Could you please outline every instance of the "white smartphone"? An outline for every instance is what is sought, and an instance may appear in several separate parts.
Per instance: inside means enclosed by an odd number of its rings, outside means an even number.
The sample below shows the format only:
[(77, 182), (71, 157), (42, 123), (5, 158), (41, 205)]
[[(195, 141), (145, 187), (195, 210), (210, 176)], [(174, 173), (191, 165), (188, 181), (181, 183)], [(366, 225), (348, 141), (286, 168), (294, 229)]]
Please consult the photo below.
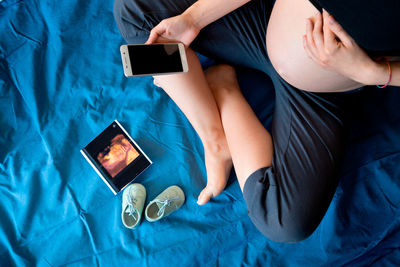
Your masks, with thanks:
[(188, 67), (184, 44), (180, 43), (164, 43), (162, 44), (134, 44), (122, 45), (120, 48), (124, 72), (125, 77), (145, 76), (150, 75), (152, 76), (158, 75), (188, 72)]

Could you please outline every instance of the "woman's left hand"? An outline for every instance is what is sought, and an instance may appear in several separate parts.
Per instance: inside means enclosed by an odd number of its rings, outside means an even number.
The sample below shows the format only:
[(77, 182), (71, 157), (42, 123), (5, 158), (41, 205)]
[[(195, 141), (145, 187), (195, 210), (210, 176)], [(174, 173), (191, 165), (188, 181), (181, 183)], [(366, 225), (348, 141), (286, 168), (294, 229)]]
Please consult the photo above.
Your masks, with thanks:
[(334, 18), (323, 9), (323, 15), (319, 13), (313, 17), (306, 20), (306, 35), (303, 36), (303, 46), (309, 57), (315, 62), (324, 68), (341, 74), (347, 77), (363, 84), (369, 84), (371, 83), (369, 75), (370, 71), (376, 63), (368, 56), (364, 50), (359, 47), (355, 41), (354, 41)]

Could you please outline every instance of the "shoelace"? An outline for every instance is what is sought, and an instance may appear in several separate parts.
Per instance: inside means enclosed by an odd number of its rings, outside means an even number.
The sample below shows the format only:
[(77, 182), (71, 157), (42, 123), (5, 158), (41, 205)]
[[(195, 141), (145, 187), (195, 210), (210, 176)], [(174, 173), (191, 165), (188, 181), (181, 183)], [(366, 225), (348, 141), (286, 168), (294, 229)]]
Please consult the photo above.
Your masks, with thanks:
[(129, 215), (133, 217), (136, 221), (137, 220), (137, 216), (136, 218), (135, 213), (137, 213), (136, 208), (135, 210), (133, 205), (136, 205), (136, 201), (137, 201), (134, 197), (133, 199), (130, 193), (127, 199), (128, 209)]
[(162, 204), (162, 205), (158, 212), (157, 213), (158, 216), (161, 216), (164, 212), (166, 207), (171, 205), (172, 201), (179, 200), (183, 200), (182, 198), (178, 197), (174, 197), (172, 198), (168, 198), (163, 201), (157, 199), (154, 201), (160, 204)]

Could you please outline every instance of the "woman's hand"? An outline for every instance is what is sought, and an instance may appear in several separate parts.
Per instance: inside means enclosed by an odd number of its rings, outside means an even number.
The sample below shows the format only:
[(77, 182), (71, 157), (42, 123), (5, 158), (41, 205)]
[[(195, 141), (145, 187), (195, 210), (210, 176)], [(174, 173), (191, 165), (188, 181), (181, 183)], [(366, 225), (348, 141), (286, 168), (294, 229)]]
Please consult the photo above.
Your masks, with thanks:
[(324, 68), (341, 74), (363, 84), (374, 84), (375, 81), (371, 81), (371, 71), (377, 67), (377, 63), (370, 58), (363, 49), (362, 50), (334, 18), (323, 9), (323, 15), (319, 13), (306, 21), (306, 35), (303, 36), (303, 45), (306, 52), (312, 60)]
[(156, 27), (151, 30), (150, 35), (146, 43), (147, 44), (157, 43), (164, 42), (182, 42), (187, 48), (200, 32), (200, 28), (197, 27), (193, 21), (190, 15), (184, 13), (177, 16), (162, 20)]

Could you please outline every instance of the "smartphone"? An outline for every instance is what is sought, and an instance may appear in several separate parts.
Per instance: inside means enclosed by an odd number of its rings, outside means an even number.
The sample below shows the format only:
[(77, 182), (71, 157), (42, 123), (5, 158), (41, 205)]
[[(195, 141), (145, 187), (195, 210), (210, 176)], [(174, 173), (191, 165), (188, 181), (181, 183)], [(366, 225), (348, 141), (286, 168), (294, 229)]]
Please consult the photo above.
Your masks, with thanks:
[(162, 44), (134, 44), (122, 45), (120, 49), (125, 77), (131, 77), (153, 75), (151, 76), (158, 75), (188, 72), (188, 67), (184, 44), (180, 43), (164, 43)]

